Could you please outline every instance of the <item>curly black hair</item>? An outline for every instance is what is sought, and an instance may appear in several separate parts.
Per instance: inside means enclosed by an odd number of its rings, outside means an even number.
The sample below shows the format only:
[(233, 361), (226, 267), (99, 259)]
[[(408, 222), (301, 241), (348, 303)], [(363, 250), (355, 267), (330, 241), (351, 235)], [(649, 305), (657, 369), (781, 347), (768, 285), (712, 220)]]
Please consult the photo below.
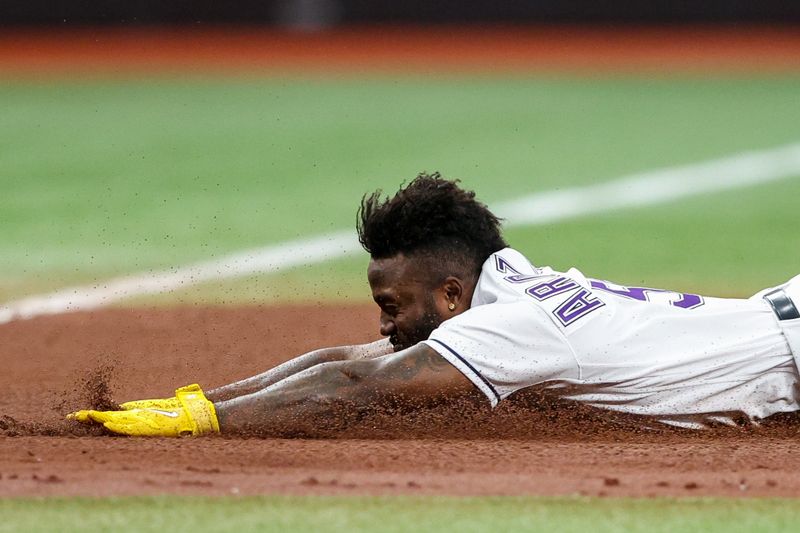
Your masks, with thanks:
[(475, 193), (458, 187), (459, 180), (446, 180), (438, 173), (421, 173), (389, 199), (381, 200), (382, 190), (363, 196), (357, 218), (357, 229), (360, 243), (373, 259), (389, 258), (401, 253), (426, 262), (431, 273), (438, 272), (440, 279), (430, 279), (435, 284), (450, 275), (458, 275), (463, 278), (477, 280), (483, 263), (491, 254), (508, 246), (501, 235), (500, 220), (484, 204), (475, 199)]

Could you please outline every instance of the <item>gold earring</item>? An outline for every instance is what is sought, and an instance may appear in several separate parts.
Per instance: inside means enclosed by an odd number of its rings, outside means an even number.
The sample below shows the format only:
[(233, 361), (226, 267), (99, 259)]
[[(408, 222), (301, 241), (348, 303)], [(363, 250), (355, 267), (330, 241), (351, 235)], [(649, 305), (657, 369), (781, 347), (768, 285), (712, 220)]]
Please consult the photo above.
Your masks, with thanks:
[(448, 308), (450, 311), (454, 311), (456, 307), (456, 305), (454, 303), (450, 302), (448, 306)]

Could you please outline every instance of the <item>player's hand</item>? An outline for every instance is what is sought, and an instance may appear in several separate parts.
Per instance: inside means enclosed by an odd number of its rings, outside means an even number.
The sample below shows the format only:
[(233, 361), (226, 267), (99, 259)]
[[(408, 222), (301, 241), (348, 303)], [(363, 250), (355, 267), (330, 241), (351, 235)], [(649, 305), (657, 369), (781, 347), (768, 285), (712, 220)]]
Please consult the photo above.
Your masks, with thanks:
[(219, 432), (219, 426), (214, 405), (206, 399), (200, 387), (196, 390), (176, 390), (177, 408), (136, 408), (119, 411), (107, 411), (85, 410), (70, 414), (68, 418), (85, 423), (99, 423), (113, 433), (131, 436), (158, 436), (163, 437), (196, 436)]
[[(175, 395), (173, 398), (136, 400), (127, 402), (120, 404), (121, 410), (145, 409), (149, 408), (154, 409), (175, 409), (180, 408), (180, 403)], [(178, 392), (202, 392), (200, 386), (197, 384), (192, 384), (180, 388), (176, 390), (176, 396)]]

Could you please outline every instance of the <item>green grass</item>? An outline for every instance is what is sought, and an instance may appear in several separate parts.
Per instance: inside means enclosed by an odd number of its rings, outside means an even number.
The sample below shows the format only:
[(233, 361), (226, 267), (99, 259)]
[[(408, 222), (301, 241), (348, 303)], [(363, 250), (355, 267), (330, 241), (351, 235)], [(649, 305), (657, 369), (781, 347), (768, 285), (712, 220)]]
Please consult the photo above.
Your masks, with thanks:
[(228, 304), (254, 305), (302, 302), (311, 304), (340, 302), (357, 304), (373, 301), (366, 278), (366, 271), (369, 258), (364, 253), (363, 256), (333, 260), (300, 268), (294, 268), (275, 274), (254, 275), (221, 282), (215, 281), (193, 285), (187, 288), (156, 295), (139, 296), (119, 302), (118, 306), (138, 305), (159, 306), (205, 304), (209, 305)]
[[(0, 189), (0, 301), (121, 274), (180, 265), (242, 249), (353, 226), (355, 206), (362, 193), (381, 187), (390, 191), (424, 168), (459, 177), (489, 203), (536, 191), (606, 180), (626, 173), (717, 157), (744, 150), (770, 147), (800, 139), (800, 106), (796, 106), (798, 77), (778, 76), (760, 79), (581, 79), (577, 78), (304, 80), (280, 79), (0, 82)], [(698, 214), (674, 225), (667, 207), (654, 214), (630, 211), (542, 229), (516, 230), (509, 236), (537, 260), (557, 265), (577, 263), (589, 273), (620, 265), (609, 257), (608, 247), (589, 243), (614, 238), (635, 245), (653, 230), (671, 242), (704, 241), (702, 232), (677, 233), (707, 222)], [(654, 283), (714, 279), (719, 287), (735, 286), (739, 272), (758, 272), (764, 261), (746, 245), (758, 240), (773, 206), (758, 193), (759, 203), (734, 214), (747, 233), (715, 231), (714, 244), (726, 252), (722, 259), (741, 256), (741, 267), (716, 269), (711, 256), (683, 274), (633, 250), (624, 250), (625, 268), (606, 277), (621, 278), (639, 271)], [(363, 273), (363, 260), (355, 259), (313, 269), (315, 274), (332, 280), (322, 290), (292, 272), (263, 284), (263, 299), (329, 299), (355, 287), (353, 272)], [(241, 301), (251, 297), (236, 280), (175, 296)], [(796, 242), (794, 229), (775, 223), (770, 235)], [(717, 228), (727, 207), (718, 208), (714, 197), (706, 203)], [(760, 219), (758, 226), (748, 229), (747, 215)], [(748, 278), (747, 288), (765, 283)], [(767, 278), (781, 267), (768, 266)]]
[(242, 533), (249, 531), (341, 531), (345, 532), (378, 531), (384, 532), (405, 531), (515, 532), (526, 531), (652, 533), (681, 531), (729, 533), (761, 531), (796, 531), (800, 516), (800, 506), (794, 500), (737, 499), (731, 500), (709, 499), (676, 500), (493, 497), (487, 498), (415, 497), (368, 498), (364, 497), (272, 497), (223, 498), (166, 497), (90, 499), (0, 500), (0, 531), (53, 531), (56, 523), (58, 531), (108, 531), (165, 532), (228, 531)]
[[(793, 230), (797, 214), (796, 199), (800, 197), (800, 178), (756, 187), (696, 197), (673, 203), (594, 216), (542, 226), (510, 229), (506, 234), (509, 243), (526, 254), (535, 264), (552, 266), (563, 271), (575, 265), (588, 276), (615, 281), (626, 285), (659, 287), (714, 296), (746, 297), (765, 287), (779, 284), (800, 272), (800, 232)], [(252, 276), (223, 283), (211, 282), (161, 295), (135, 298), (122, 303), (160, 305), (203, 303), (233, 303), (254, 304), (298, 301), (321, 302), (371, 302), (365, 275), (368, 257), (353, 257), (291, 270), (273, 275)]]

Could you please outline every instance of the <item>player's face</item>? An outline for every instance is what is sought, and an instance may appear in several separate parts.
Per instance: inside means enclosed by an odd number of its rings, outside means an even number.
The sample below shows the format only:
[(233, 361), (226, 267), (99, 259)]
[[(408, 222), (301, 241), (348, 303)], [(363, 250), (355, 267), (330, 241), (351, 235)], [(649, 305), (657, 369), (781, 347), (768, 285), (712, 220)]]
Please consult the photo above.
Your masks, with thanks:
[(389, 337), (395, 351), (400, 351), (428, 338), (431, 332), (445, 320), (447, 305), (447, 301), (440, 289), (431, 289), (430, 279), (418, 264), (401, 254), (389, 258), (371, 260), (368, 269), (368, 278), (373, 298), (380, 308), (380, 334)]

